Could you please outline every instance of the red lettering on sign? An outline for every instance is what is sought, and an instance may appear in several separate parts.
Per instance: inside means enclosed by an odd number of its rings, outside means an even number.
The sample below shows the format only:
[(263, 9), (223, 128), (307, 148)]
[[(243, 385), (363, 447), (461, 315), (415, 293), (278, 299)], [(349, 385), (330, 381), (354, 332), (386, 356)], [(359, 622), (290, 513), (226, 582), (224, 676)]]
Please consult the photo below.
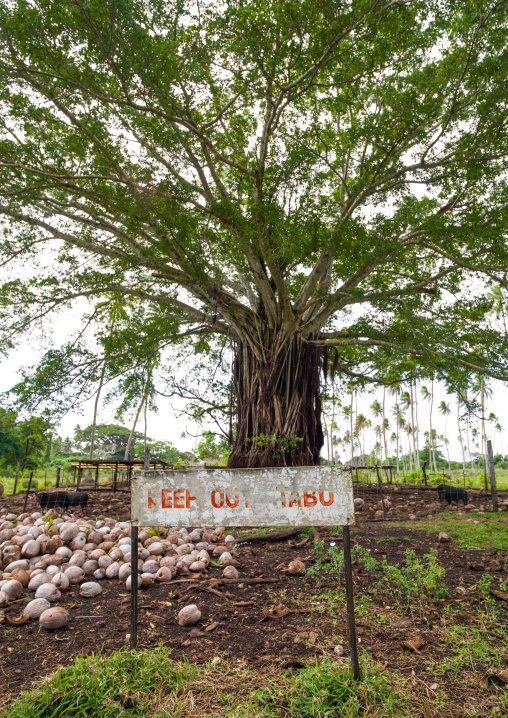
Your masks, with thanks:
[(313, 507), (317, 505), (318, 500), (316, 496), (316, 492), (315, 491), (307, 493), (304, 493), (304, 506), (307, 507)]
[(281, 495), (281, 502), (283, 507), (286, 507), (285, 494), (285, 492), (284, 491), (280, 491)]
[(238, 494), (235, 494), (234, 499), (234, 501), (231, 501), (226, 490), (225, 497), (226, 502), (227, 506), (231, 508), (235, 508), (238, 506), (239, 502), (239, 498)]
[(292, 493), (291, 494), (289, 502), (289, 507), (291, 507), (295, 504), (297, 504), (301, 509), (301, 499), (298, 492), (297, 491), (296, 496)]
[(173, 491), (172, 491), (168, 489), (163, 489), (161, 493), (161, 502), (162, 508), (173, 508), (172, 499), (173, 501)]
[(195, 501), (196, 499), (196, 497), (191, 496), (189, 491), (187, 489), (186, 491), (186, 508), (190, 508), (190, 501)]
[[(224, 504), (224, 493), (216, 490), (211, 491), (211, 502), (214, 508), (222, 508)], [(218, 503), (216, 496), (218, 493), (220, 498)]]
[(158, 508), (157, 504), (156, 504), (151, 495), (151, 490), (149, 490), (148, 493), (148, 508)]
[(245, 500), (245, 508), (250, 508), (250, 506), (247, 500)]
[(185, 508), (183, 501), (184, 501), (184, 496), (179, 496), (179, 494), (184, 494), (184, 490), (183, 489), (179, 489), (174, 491), (174, 508)]
[(320, 501), (323, 506), (329, 506), (334, 503), (333, 502), (334, 500), (334, 496), (333, 492), (329, 492), (329, 499), (325, 502), (324, 496), (324, 492), (320, 492), (319, 497)]

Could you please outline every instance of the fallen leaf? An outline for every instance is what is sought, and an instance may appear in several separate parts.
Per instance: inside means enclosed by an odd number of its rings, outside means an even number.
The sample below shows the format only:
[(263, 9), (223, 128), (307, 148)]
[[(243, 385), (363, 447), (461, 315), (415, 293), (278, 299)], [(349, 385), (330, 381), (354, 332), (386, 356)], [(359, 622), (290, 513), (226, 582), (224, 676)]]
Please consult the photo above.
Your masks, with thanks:
[(195, 638), (200, 637), (205, 635), (206, 634), (198, 629), (194, 628), (190, 631), (189, 636), (189, 638)]
[(182, 644), (182, 646), (187, 646), (191, 645), (191, 643), (190, 639), (185, 640)]
[(309, 634), (308, 643), (311, 645), (315, 645), (316, 642), (318, 638), (318, 634), (315, 632), (310, 632)]
[(432, 715), (431, 709), (428, 703), (424, 702), (423, 705), (425, 713), (426, 718), (433, 718)]
[(476, 571), (483, 571), (484, 569), (484, 567), (478, 564), (473, 562), (469, 562), (468, 564), (468, 568), (471, 570)]
[(281, 604), (279, 604), (272, 609), (267, 607), (263, 607), (263, 611), (264, 615), (263, 619), (261, 621), (268, 619), (278, 619), (288, 614), (290, 609)]
[(218, 622), (214, 622), (206, 626), (204, 630), (207, 632), (210, 632), (216, 629), (219, 624)]
[(402, 644), (403, 647), (413, 652), (418, 653), (422, 642), (420, 636), (417, 636), (410, 641), (403, 641)]
[(30, 616), (26, 615), (21, 615), (20, 617), (16, 618), (10, 618), (10, 617), (6, 615), (5, 617), (7, 622), (12, 625), (21, 625), (28, 621)]
[(490, 593), (497, 598), (504, 601), (508, 601), (508, 592), (491, 589)]
[(495, 683), (499, 685), (504, 685), (508, 684), (508, 670), (494, 669), (489, 669), (489, 671), (482, 676), (479, 682), (480, 688), (487, 689), (489, 685), (489, 681), (493, 681)]

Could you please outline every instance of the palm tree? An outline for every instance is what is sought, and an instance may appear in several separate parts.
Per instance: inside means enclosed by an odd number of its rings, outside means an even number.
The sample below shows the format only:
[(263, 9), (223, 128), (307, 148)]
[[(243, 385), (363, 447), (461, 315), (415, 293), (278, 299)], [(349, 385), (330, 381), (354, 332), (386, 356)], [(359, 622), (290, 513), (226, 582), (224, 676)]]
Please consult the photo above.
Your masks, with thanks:
[[(502, 435), (503, 427), (496, 419), (496, 424), (495, 422), (494, 427), (493, 445), (494, 445), (495, 435), (497, 431), (502, 437)], [(501, 454), (503, 454), (502, 445), (502, 440), (501, 443)]]
[[(405, 427), (408, 438), (408, 453), (410, 465), (410, 469), (412, 472), (413, 464), (413, 459), (415, 454), (414, 441), (414, 433), (411, 427), (410, 409), (412, 405), (412, 402), (410, 394), (407, 390), (401, 393), (401, 403), (403, 407), (407, 413), (407, 422)], [(413, 449), (411, 449), (411, 435), (413, 438)]]
[(353, 446), (352, 421), (353, 412), (352, 410), (352, 406), (344, 405), (342, 408), (342, 413), (346, 421), (346, 425), (350, 428), (346, 429), (346, 433), (348, 440), (350, 444), (351, 456), (351, 466), (353, 466), (354, 449)]
[[(428, 432), (424, 432), (424, 435), (427, 439), (428, 447), (429, 467), (432, 471), (432, 423), (430, 418), (430, 429)], [(430, 407), (431, 394), (426, 386), (422, 384), (421, 391), (422, 397), (428, 401)]]
[[(369, 424), (369, 420), (361, 413), (356, 417), (355, 430), (355, 434), (360, 447), (360, 451), (362, 452), (363, 456), (363, 460), (364, 466), (366, 463), (365, 440), (365, 429)], [(363, 434), (363, 449), (360, 440), (360, 432), (364, 433)]]
[[(371, 405), (371, 409), (374, 415), (374, 418), (378, 420), (383, 414), (383, 408), (378, 400), (376, 399)], [(381, 455), (381, 464), (382, 462), (382, 453)]]
[(399, 422), (400, 414), (398, 399), (401, 391), (401, 387), (399, 383), (394, 383), (391, 387), (389, 391), (392, 396), (395, 396), (395, 406), (392, 410), (392, 414), (396, 420), (396, 475), (400, 477), (399, 454), (399, 430), (400, 420)]
[(449, 452), (447, 437), (446, 428), (447, 430), (447, 419), (451, 412), (450, 405), (443, 400), (442, 400), (439, 405), (438, 409), (445, 419), (444, 441), (447, 451), (449, 469), (449, 473), (451, 473), (451, 466)]
[(408, 437), (408, 454), (410, 467), (409, 468), (410, 471), (413, 471), (413, 454), (411, 450), (411, 437), (413, 434), (412, 428), (410, 423), (408, 421), (405, 425), (405, 430)]
[(487, 471), (486, 442), (485, 419), (485, 398), (489, 399), (492, 398), (492, 389), (489, 387), (485, 378), (482, 376), (476, 378), (472, 385), (472, 390), (475, 398), (480, 398), (481, 408), (481, 451), (483, 463), (484, 475), (484, 487), (486, 491), (488, 490)]
[(414, 434), (413, 438), (415, 446), (415, 464), (416, 468), (420, 468), (419, 442), (419, 437), (418, 404), (418, 400), (417, 383), (415, 377), (414, 382), (414, 407), (415, 411)]
[(385, 452), (385, 460), (387, 464), (389, 463), (388, 458), (388, 450), (387, 445), (386, 430), (388, 429), (387, 420), (385, 417), (386, 393), (386, 385), (383, 388), (383, 396), (382, 415), (383, 437), (384, 446)]
[(389, 419), (384, 417), (382, 426), (383, 428), (383, 432), (385, 448), (385, 459), (387, 464), (389, 463), (388, 450), (386, 438), (386, 433), (390, 430), (390, 426)]
[(377, 449), (379, 449), (379, 462), (382, 463), (382, 448), (381, 444), (382, 428), (380, 424), (376, 424), (374, 427), (374, 431), (376, 438), (375, 451), (376, 449), (376, 464), (378, 459), (377, 454)]

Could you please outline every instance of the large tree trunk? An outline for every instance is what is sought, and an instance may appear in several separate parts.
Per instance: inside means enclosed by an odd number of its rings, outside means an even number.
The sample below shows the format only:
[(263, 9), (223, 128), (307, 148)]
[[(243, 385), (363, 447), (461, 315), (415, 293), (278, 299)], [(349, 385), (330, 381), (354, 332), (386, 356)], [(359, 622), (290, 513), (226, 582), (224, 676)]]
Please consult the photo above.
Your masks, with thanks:
[(228, 462), (228, 468), (250, 468), (276, 466), (294, 466), (317, 465), (320, 461), (320, 451), (324, 443), (324, 438), (321, 421), (321, 402), (319, 390), (320, 350), (296, 337), (284, 337), (271, 334), (264, 337), (263, 346), (255, 353), (247, 343), (238, 344), (233, 369), (237, 400), (237, 425), (235, 443)]

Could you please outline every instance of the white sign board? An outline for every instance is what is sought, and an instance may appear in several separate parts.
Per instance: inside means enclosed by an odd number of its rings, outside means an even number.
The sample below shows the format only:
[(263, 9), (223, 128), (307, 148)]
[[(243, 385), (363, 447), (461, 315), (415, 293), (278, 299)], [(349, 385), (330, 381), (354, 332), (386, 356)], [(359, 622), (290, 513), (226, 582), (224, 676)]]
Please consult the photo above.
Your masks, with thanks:
[(349, 525), (354, 524), (353, 490), (351, 473), (334, 466), (307, 467), (248, 469), (201, 469), (181, 471), (166, 470), (138, 472), (131, 477), (131, 520), (144, 526), (256, 526)]

